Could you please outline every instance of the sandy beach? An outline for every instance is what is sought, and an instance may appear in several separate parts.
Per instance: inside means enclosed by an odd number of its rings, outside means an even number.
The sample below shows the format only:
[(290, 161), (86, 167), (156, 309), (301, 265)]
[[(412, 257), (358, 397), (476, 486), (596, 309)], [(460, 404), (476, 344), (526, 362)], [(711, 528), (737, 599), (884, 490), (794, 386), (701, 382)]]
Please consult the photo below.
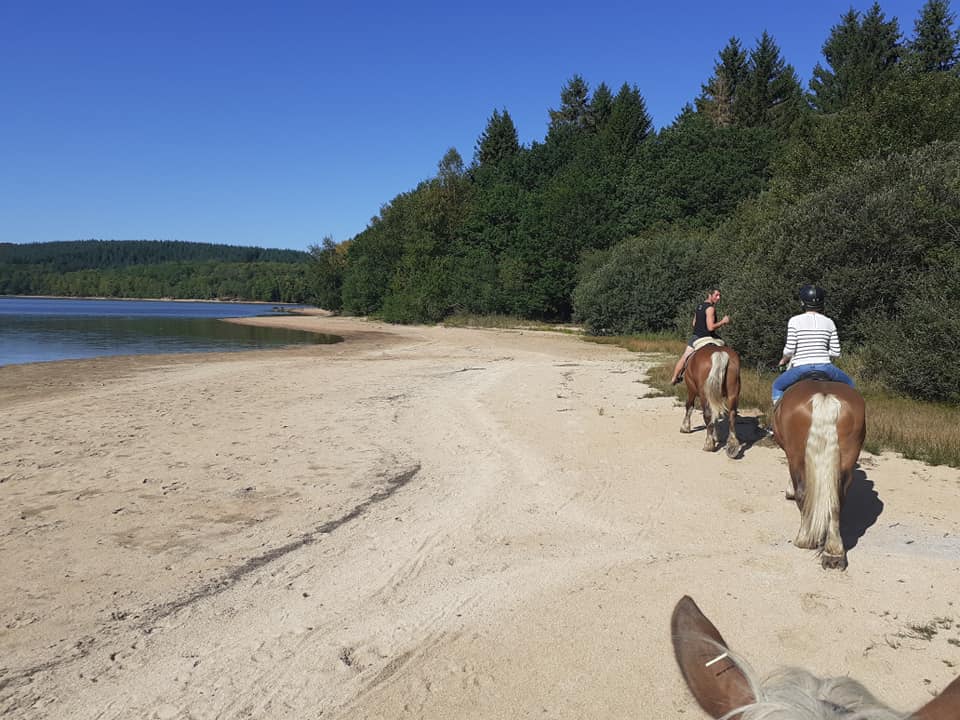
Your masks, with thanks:
[(782, 494), (788, 478), (782, 451), (760, 435), (747, 408), (740, 433), (752, 442), (739, 460), (702, 452), (703, 432), (679, 434), (683, 411), (672, 398), (653, 397), (643, 378), (653, 358), (551, 332), (391, 326), (352, 318), (292, 316), (248, 320), (342, 335), (340, 344), (226, 354), (113, 358), (0, 367), (0, 715), (13, 718), (431, 718), (700, 718), (673, 661), (668, 619), (678, 598), (688, 593), (761, 674), (785, 664), (859, 679), (893, 707), (908, 711), (926, 701), (960, 673), (960, 471), (866, 452), (843, 519), (850, 567), (843, 573), (823, 571), (815, 554), (792, 546), (800, 513)]

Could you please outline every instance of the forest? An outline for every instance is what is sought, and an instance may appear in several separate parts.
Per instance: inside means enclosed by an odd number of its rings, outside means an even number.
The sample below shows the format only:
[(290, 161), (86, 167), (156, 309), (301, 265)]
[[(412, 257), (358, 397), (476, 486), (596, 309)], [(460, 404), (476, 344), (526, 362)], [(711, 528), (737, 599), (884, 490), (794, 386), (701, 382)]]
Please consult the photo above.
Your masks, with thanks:
[(654, 130), (640, 88), (628, 82), (613, 86), (574, 75), (563, 85), (544, 140), (523, 147), (509, 111), (499, 107), (488, 118), (468, 163), (452, 148), (439, 161), (436, 176), (389, 200), (361, 234), (339, 244), (329, 239), (311, 248), (317, 304), (330, 310), (405, 323), (435, 322), (457, 314), (500, 314), (523, 318), (578, 322), (596, 336), (688, 331), (693, 308), (711, 286), (724, 289), (723, 311), (735, 319), (723, 334), (752, 367), (766, 367), (779, 359), (787, 318), (798, 312), (797, 289), (812, 282), (827, 290), (827, 313), (836, 321), (846, 350), (852, 348), (863, 358), (863, 373), (892, 390), (926, 400), (960, 402), (960, 320), (944, 300), (960, 296), (960, 72), (956, 18), (945, 0), (929, 0), (906, 31), (876, 3), (865, 11), (848, 10), (833, 24), (806, 89), (770, 34), (765, 33), (750, 47), (732, 36), (705, 74), (701, 90), (666, 128)]
[(949, 298), (960, 296), (960, 32), (947, 0), (928, 0), (908, 29), (886, 16), (880, 4), (840, 14), (822, 44), (822, 55), (806, 88), (773, 37), (765, 32), (750, 46), (733, 36), (718, 50), (712, 69), (706, 67), (700, 91), (662, 130), (654, 129), (640, 88), (628, 81), (611, 85), (574, 75), (563, 84), (544, 139), (522, 146), (508, 108), (496, 108), (484, 122), (468, 162), (452, 147), (438, 162), (436, 175), (386, 202), (362, 232), (338, 244), (328, 237), (304, 252), (165, 241), (87, 241), (0, 246), (0, 294), (241, 299), (315, 304), (337, 313), (374, 316), (400, 323), (438, 322), (455, 315), (492, 315), (580, 323), (591, 335), (688, 334), (693, 309), (711, 287), (723, 288), (723, 312), (734, 318), (723, 334), (752, 368), (770, 367), (780, 356), (786, 319), (798, 311), (796, 292), (806, 282), (822, 286), (845, 348), (860, 357), (863, 375), (896, 392), (926, 400), (960, 402), (960, 316), (949, 311)]
[(311, 255), (305, 252), (177, 241), (121, 241), (83, 240), (77, 241), (18, 244), (0, 243), (0, 294), (93, 297), (253, 300), (272, 302), (313, 303), (316, 278), (312, 268)]

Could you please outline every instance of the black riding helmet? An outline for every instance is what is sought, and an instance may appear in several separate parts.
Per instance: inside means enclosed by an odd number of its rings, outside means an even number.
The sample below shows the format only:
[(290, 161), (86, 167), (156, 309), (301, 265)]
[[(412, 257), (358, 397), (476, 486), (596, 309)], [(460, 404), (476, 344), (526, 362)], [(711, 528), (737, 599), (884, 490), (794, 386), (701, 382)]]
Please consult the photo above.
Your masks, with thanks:
[(802, 287), (799, 292), (799, 298), (802, 305), (805, 309), (811, 309), (818, 310), (823, 308), (825, 299), (825, 293), (823, 289), (814, 285), (807, 284)]

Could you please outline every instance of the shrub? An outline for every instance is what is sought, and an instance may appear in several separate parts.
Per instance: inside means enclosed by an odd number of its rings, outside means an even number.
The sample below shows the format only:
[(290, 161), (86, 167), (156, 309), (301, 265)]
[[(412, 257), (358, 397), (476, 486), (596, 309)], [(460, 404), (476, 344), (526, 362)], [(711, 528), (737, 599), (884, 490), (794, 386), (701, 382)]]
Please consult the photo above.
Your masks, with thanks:
[(600, 335), (621, 335), (673, 329), (679, 306), (699, 290), (699, 250), (703, 241), (695, 236), (676, 234), (627, 240), (611, 249), (604, 263), (577, 286), (573, 295), (575, 321), (583, 323), (589, 333)]

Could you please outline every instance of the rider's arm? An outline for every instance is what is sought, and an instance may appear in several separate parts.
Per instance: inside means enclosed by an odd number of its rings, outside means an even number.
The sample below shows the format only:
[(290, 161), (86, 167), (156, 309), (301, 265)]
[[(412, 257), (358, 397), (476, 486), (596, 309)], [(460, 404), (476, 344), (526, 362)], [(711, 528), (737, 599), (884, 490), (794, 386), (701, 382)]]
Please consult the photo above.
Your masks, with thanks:
[(782, 357), (778, 364), (782, 366), (788, 364), (792, 357), (795, 353), (797, 344), (798, 336), (797, 329), (792, 324), (788, 323), (787, 336), (786, 342), (783, 350)]
[(715, 316), (715, 308), (711, 306), (707, 308), (705, 313), (707, 329), (711, 332), (729, 322), (729, 318), (725, 316), (721, 321), (716, 321)]
[(840, 345), (836, 329), (834, 328), (830, 336), (828, 352), (830, 358), (837, 358), (841, 355)]

